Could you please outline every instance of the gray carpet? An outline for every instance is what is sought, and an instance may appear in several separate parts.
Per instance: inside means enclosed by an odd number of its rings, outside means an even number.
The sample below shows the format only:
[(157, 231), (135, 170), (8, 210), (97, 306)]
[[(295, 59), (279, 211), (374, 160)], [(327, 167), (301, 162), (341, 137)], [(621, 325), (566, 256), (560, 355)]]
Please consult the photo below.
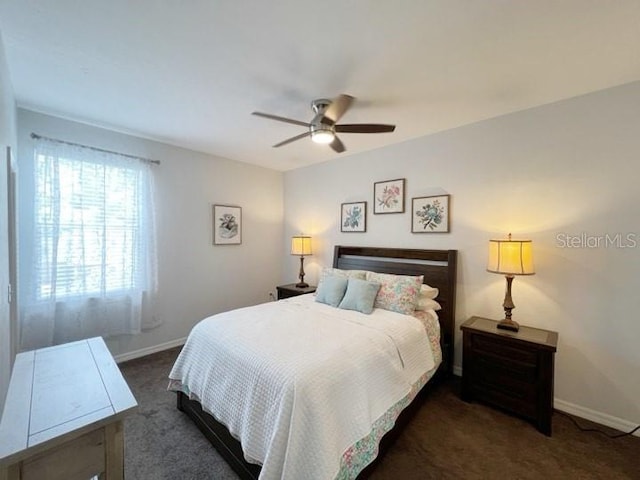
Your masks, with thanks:
[[(451, 479), (640, 479), (640, 437), (609, 439), (602, 435), (579, 431), (569, 419), (556, 413), (553, 418), (553, 436), (549, 438), (541, 434), (527, 422), (480, 404), (462, 402), (458, 397), (459, 382), (455, 379), (448, 384), (441, 385), (429, 394), (421, 408), (370, 477), (378, 480)], [(125, 472), (127, 480), (162, 480), (197, 479), (234, 480), (238, 478), (185, 415), (175, 408), (175, 394), (166, 391), (168, 373), (179, 351), (173, 349), (122, 364), (121, 368), (139, 404), (139, 409), (125, 421)], [(578, 419), (581, 425), (593, 427), (591, 423)], [(610, 433), (618, 432), (601, 427)]]

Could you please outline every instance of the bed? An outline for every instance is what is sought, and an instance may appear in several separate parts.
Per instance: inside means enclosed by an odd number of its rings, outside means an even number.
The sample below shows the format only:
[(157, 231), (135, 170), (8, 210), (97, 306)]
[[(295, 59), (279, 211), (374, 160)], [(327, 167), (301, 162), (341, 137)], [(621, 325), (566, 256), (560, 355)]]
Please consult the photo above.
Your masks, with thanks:
[[(453, 250), (429, 250), (335, 246), (333, 267), (342, 270), (362, 270), (384, 274), (424, 276), (423, 283), (439, 289), (437, 300), (443, 308), (438, 312), (439, 336), (437, 345), (424, 343), (422, 349), (405, 339), (408, 323), (414, 328), (425, 328), (412, 317), (377, 309), (370, 315), (342, 311), (315, 302), (311, 294), (217, 315), (206, 320), (194, 328), (172, 371), (170, 387), (177, 392), (177, 407), (190, 417), (235, 471), (244, 479), (269, 478), (309, 478), (309, 464), (320, 473), (319, 478), (365, 478), (419, 405), (427, 382), (429, 387), (452, 372), (457, 251)], [(322, 358), (328, 373), (319, 370), (310, 381), (288, 381), (292, 376), (285, 367), (287, 358), (283, 357), (283, 367), (268, 368), (263, 365), (263, 350), (280, 360), (283, 348), (271, 348), (272, 341), (251, 344), (251, 338), (236, 339), (239, 332), (250, 330), (254, 343), (264, 334), (286, 336), (287, 328), (296, 340), (284, 349), (298, 363), (306, 363), (307, 355), (295, 348), (307, 348), (310, 368), (316, 368), (314, 355)], [(313, 339), (304, 335), (324, 336), (341, 354), (334, 354), (332, 350), (312, 349)], [(381, 377), (361, 380), (359, 364), (372, 364), (368, 369)], [(247, 392), (236, 398), (238, 387), (229, 383), (236, 372)], [(390, 385), (381, 383), (392, 376), (386, 369), (401, 372), (406, 378), (390, 380)], [(431, 362), (422, 351), (438, 350), (436, 363)], [(383, 353), (371, 355), (360, 349), (370, 344)], [(364, 423), (372, 429), (360, 440)], [(229, 401), (214, 400), (223, 390)], [(405, 395), (396, 393), (410, 383), (411, 388)], [(341, 464), (337, 476), (332, 473), (338, 459)], [(348, 371), (348, 380), (341, 380), (342, 370)], [(234, 347), (223, 352), (222, 342)], [(343, 453), (337, 459), (332, 447)], [(215, 359), (210, 368), (206, 363), (210, 357)], [(273, 422), (270, 428), (255, 425)], [(362, 417), (378, 419), (370, 424)], [(236, 411), (232, 419), (226, 409)], [(236, 438), (244, 438), (242, 446)]]

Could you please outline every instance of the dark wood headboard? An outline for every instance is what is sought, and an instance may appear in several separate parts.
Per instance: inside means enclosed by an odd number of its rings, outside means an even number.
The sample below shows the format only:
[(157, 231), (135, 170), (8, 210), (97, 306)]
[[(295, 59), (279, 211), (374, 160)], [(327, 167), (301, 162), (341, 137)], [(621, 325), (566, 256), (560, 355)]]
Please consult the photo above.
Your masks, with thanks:
[(423, 283), (439, 289), (439, 294), (436, 300), (441, 304), (442, 310), (438, 312), (441, 329), (441, 341), (443, 360), (440, 369), (445, 375), (450, 375), (453, 369), (454, 351), (456, 271), (457, 267), (457, 250), (431, 250), (367, 247), (341, 246), (335, 246), (334, 254), (333, 267), (348, 270), (366, 270), (375, 272), (408, 275), (424, 275)]

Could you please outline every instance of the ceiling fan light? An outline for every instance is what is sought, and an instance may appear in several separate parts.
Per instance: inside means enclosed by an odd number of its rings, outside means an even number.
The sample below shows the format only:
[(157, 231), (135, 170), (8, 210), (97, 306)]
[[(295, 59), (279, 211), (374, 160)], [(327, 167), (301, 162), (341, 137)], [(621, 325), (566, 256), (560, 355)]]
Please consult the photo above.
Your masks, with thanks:
[(320, 144), (328, 144), (334, 141), (335, 135), (331, 130), (319, 130), (312, 132), (311, 136), (313, 141)]

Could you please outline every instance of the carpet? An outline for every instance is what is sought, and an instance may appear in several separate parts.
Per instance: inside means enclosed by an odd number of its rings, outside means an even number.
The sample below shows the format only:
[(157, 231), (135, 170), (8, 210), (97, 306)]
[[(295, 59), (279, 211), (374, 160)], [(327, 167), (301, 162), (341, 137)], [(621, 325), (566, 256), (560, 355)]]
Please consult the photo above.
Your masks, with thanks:
[[(568, 418), (557, 413), (553, 415), (553, 437), (546, 437), (525, 421), (479, 403), (466, 403), (459, 399), (459, 379), (454, 378), (431, 391), (418, 411), (370, 476), (374, 480), (474, 479), (621, 479), (640, 480), (640, 437), (611, 439), (599, 434), (580, 431)], [(125, 476), (127, 480), (238, 480), (237, 476), (187, 417), (175, 408), (175, 394), (166, 390), (169, 371), (180, 349), (172, 349), (120, 364), (121, 369), (140, 407), (125, 420)], [(581, 419), (576, 420), (587, 428), (597, 425)], [(619, 433), (606, 427), (596, 426), (612, 434)]]

